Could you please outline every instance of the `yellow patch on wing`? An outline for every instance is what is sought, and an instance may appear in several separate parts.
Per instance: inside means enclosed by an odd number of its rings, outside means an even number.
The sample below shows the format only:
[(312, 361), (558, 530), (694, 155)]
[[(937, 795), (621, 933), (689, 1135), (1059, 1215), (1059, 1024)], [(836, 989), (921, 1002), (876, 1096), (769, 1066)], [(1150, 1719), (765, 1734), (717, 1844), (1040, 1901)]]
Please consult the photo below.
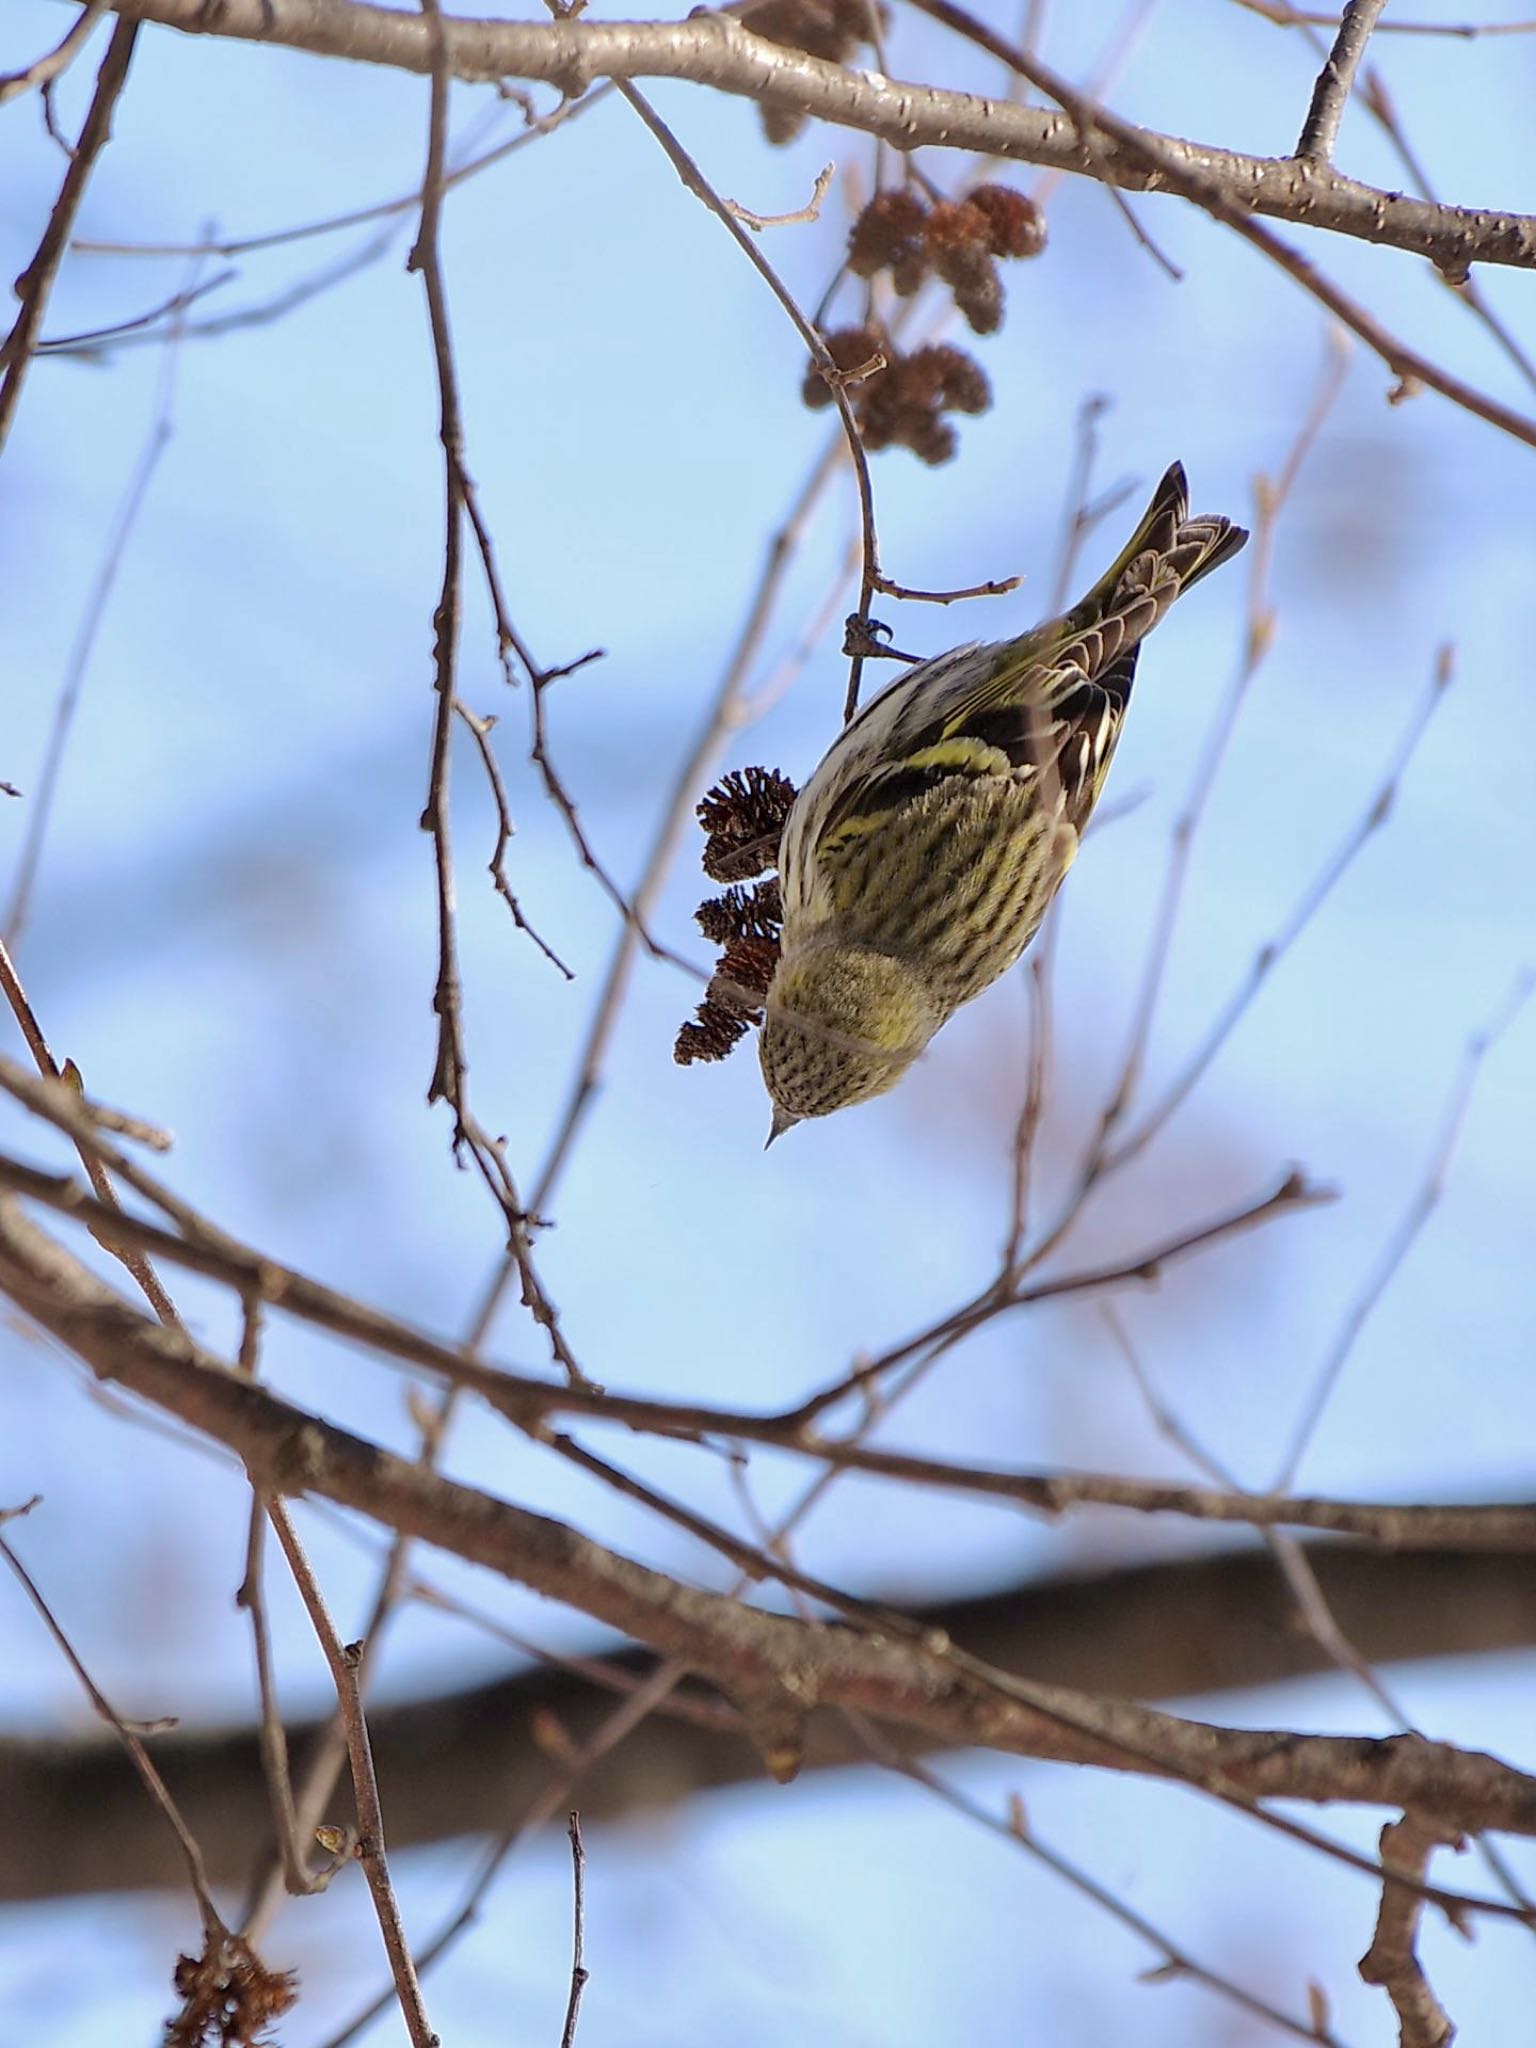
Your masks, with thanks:
[(1006, 753), (1001, 749), (974, 738), (956, 734), (907, 755), (902, 762), (903, 769), (923, 770), (937, 768), (953, 768), (958, 772), (1011, 774), (1012, 766)]
[(885, 775), (851, 789), (836, 808), (819, 842), (820, 852), (834, 851), (854, 838), (880, 829), (896, 812), (916, 798), (925, 779), (947, 771), (977, 779), (992, 775), (1013, 778), (1016, 772), (1004, 750), (972, 736), (954, 735), (939, 739), (900, 758)]

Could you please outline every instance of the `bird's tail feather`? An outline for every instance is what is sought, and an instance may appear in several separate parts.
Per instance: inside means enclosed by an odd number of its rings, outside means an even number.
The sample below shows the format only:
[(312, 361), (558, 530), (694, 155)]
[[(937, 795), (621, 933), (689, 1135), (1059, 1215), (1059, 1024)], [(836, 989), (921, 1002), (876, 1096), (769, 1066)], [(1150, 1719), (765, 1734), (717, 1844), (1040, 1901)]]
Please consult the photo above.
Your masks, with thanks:
[(1165, 604), (1237, 553), (1247, 541), (1248, 532), (1223, 516), (1189, 516), (1187, 481), (1182, 464), (1175, 462), (1161, 479), (1141, 521), (1118, 557), (1076, 609), (1087, 621), (1116, 609), (1139, 596), (1171, 584), (1164, 597)]

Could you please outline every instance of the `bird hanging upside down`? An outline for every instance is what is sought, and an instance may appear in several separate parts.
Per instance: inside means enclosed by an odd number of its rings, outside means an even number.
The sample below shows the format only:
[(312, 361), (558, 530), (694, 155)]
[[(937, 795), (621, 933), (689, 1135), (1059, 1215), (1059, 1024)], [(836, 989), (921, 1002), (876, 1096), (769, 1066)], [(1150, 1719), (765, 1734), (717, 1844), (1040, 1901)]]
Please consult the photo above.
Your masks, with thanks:
[(1141, 642), (1184, 590), (1237, 553), (1249, 536), (1225, 517), (1189, 517), (1185, 470), (1171, 466), (1123, 553), (1076, 607), (1008, 642), (964, 647), (914, 666), (865, 706), (836, 739), (789, 811), (778, 853), (783, 922), (779, 954), (764, 1001), (759, 1060), (774, 1110), (770, 1142), (795, 1123), (872, 1098), (893, 1086), (950, 1016), (1014, 964), (1037, 931), (1101, 794), (1128, 704)]

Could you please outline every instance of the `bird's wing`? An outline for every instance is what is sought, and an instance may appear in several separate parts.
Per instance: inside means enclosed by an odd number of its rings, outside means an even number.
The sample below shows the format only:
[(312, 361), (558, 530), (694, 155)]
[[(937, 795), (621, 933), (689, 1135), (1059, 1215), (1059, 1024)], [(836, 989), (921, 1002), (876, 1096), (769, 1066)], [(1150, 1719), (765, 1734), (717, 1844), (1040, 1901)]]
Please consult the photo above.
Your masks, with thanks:
[(995, 648), (974, 650), (968, 669), (937, 674), (926, 688), (918, 676), (902, 679), (915, 687), (894, 711), (883, 745), (850, 747), (846, 773), (838, 777), (814, 821), (812, 844), (816, 857), (825, 859), (850, 839), (878, 829), (897, 813), (951, 777), (1028, 779), (1039, 775), (1073, 823), (1091, 807), (1108, 766), (1134, 675), (1139, 642), (1115, 618), (1085, 632), (1059, 634), (1060, 622)]
[(900, 676), (849, 724), (803, 793), (785, 838), (786, 867), (811, 877), (816, 867), (953, 777), (1036, 779), (1040, 802), (1080, 831), (1103, 786), (1129, 699), (1140, 644), (1183, 590), (1237, 551), (1248, 536), (1224, 518), (1189, 518), (1185, 472), (1175, 463), (1161, 480), (1137, 528), (1116, 560), (1076, 607), (1010, 642), (959, 649)]

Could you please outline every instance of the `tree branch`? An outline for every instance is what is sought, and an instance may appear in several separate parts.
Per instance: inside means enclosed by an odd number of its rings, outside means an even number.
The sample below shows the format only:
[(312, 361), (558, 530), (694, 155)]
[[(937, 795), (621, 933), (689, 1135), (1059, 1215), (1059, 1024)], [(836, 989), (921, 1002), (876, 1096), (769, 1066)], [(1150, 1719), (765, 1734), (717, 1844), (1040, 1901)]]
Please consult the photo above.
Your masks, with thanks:
[[(902, 1607), (922, 1628), (964, 1643), (973, 1654), (1044, 1683), (1149, 1700), (1202, 1696), (1297, 1680), (1331, 1669), (1326, 1653), (1295, 1621), (1292, 1599), (1269, 1554), (1258, 1547), (1044, 1578), (990, 1593)], [(494, 1681), (369, 1707), (369, 1731), (393, 1850), (499, 1830), (544, 1801), (564, 1755), (578, 1754), (657, 1667), (645, 1652), (627, 1650), (602, 1658), (535, 1664)], [(77, 1739), (0, 1738), (0, 1902), (176, 1884), (182, 1872), (174, 1843), (147, 1825), (138, 1776), (112, 1743), (90, 1733)], [(1325, 1542), (1303, 1551), (1340, 1626), (1371, 1664), (1489, 1654), (1536, 1645), (1536, 1589), (1527, 1559), (1454, 1551), (1393, 1556)], [(696, 1687), (678, 1694), (674, 1711), (653, 1712), (581, 1775), (579, 1803), (589, 1825), (634, 1816), (726, 1785), (763, 1785), (763, 1765), (730, 1712)], [(199, 1843), (213, 1885), (244, 1885), (255, 1845), (271, 1826), (257, 1728), (180, 1727), (155, 1736), (153, 1755)], [(840, 1715), (816, 1714), (807, 1729), (805, 1769), (867, 1765), (869, 1757)], [(289, 1721), (292, 1753), (308, 1756), (326, 1728), (323, 1719)], [(348, 1825), (346, 1797), (313, 1817)], [(572, 1802), (570, 1786), (554, 1801), (553, 1818)], [(60, 1817), (85, 1813), (90, 1827), (66, 1825)], [(539, 1737), (558, 1728), (558, 1755)]]
[[(1087, 147), (1070, 115), (842, 68), (764, 41), (726, 15), (698, 14), (681, 23), (565, 20), (544, 25), (450, 17), (443, 21), (447, 70), (461, 80), (491, 82), (510, 76), (544, 80), (575, 97), (597, 79), (679, 78), (875, 135), (905, 151), (925, 145), (955, 148), (1086, 175), (1127, 190), (1168, 189), (1166, 176), (1114, 136), (1100, 131)], [(1239, 209), (1416, 253), (1457, 276), (1473, 261), (1536, 269), (1536, 217), (1446, 205), (1371, 188), (1315, 161), (1256, 157), (1138, 130), (1133, 133), (1185, 173), (1208, 183)], [(113, 0), (119, 16), (191, 32), (282, 46), (429, 75), (433, 67), (432, 37), (424, 19), (350, 0)]]
[[(1013, 1678), (891, 1616), (877, 1632), (790, 1619), (690, 1585), (636, 1563), (554, 1520), (439, 1476), (269, 1393), (179, 1331), (164, 1329), (136, 1311), (6, 1201), (0, 1203), (0, 1285), (22, 1310), (95, 1371), (234, 1452), (265, 1492), (328, 1499), (579, 1610), (709, 1678), (755, 1732), (771, 1727), (777, 1754), (816, 1709), (843, 1707), (911, 1728), (932, 1741), (1174, 1779), (1248, 1810), (1267, 1799), (1391, 1804), (1468, 1831), (1494, 1828), (1536, 1836), (1536, 1780), (1489, 1756), (1410, 1736), (1371, 1740), (1216, 1727), (1117, 1700)], [(1481, 1909), (1506, 1915), (1515, 1910), (1484, 1900)], [(1266, 1812), (1273, 1824), (1295, 1834), (1295, 1824)]]
[(1384, 1866), (1401, 1870), (1410, 1880), (1408, 1887), (1389, 1878), (1385, 1883), (1374, 1938), (1358, 1966), (1363, 1981), (1386, 1989), (1399, 2020), (1399, 2048), (1449, 2048), (1456, 2031), (1429, 1984), (1415, 1950), (1424, 1901), (1421, 1893), (1411, 1888), (1424, 1880), (1432, 1853), (1438, 1846), (1462, 1847), (1457, 1835), (1424, 1823), (1416, 1814), (1406, 1814), (1399, 1822), (1386, 1824), (1380, 1835), (1380, 1851)]
[(1318, 79), (1295, 153), (1298, 157), (1326, 163), (1331, 160), (1345, 106), (1367, 44), (1386, 0), (1347, 0), (1337, 34)]
[(126, 80), (138, 30), (137, 19), (126, 14), (117, 21), (100, 69), (91, 105), (37, 251), (15, 284), (22, 305), (11, 331), (0, 348), (0, 451), (6, 442), (58, 268), (94, 166), (110, 137), (113, 117)]

